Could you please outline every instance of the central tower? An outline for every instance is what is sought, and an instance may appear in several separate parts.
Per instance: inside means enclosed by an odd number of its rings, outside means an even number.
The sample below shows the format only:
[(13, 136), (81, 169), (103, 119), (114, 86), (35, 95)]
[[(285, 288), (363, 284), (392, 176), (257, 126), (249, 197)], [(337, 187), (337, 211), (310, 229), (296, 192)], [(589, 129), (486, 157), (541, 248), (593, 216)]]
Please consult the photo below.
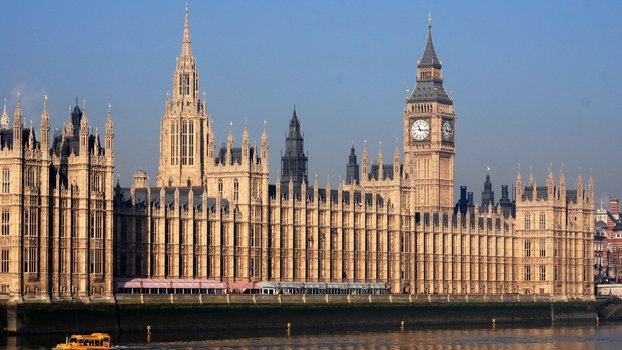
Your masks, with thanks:
[(405, 166), (408, 184), (411, 189), (413, 207), (418, 211), (432, 212), (441, 210), (448, 211), (453, 208), (455, 138), (455, 115), (452, 101), (444, 89), (441, 63), (436, 54), (433, 43), (431, 30), (432, 24), (429, 17), (427, 41), (423, 55), (418, 63), (416, 86), (406, 101), (403, 119)]
[(161, 123), (160, 148), (160, 156), (158, 173), (156, 181), (157, 186), (200, 186), (203, 182), (203, 153), (207, 150), (208, 134), (206, 103), (199, 98), (199, 75), (191, 49), (191, 44), (188, 17), (188, 7), (186, 7), (181, 53), (177, 58), (176, 68), (173, 74), (173, 88), (172, 97), (167, 97), (165, 109)]

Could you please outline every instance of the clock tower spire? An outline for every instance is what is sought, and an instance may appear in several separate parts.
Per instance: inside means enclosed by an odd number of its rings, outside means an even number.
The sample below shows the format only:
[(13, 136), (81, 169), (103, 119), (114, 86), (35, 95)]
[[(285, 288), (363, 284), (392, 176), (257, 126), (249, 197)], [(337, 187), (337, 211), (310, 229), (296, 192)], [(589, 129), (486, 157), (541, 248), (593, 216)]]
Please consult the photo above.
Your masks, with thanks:
[(418, 62), (417, 71), (416, 85), (411, 94), (407, 98), (403, 117), (404, 129), (404, 140), (405, 170), (410, 181), (406, 185), (410, 194), (414, 197), (411, 202), (417, 211), (450, 211), (453, 207), (455, 139), (455, 115), (452, 100), (447, 93), (443, 85), (442, 65), (436, 53), (432, 38), (432, 21), (429, 15), (427, 41), (423, 54)]

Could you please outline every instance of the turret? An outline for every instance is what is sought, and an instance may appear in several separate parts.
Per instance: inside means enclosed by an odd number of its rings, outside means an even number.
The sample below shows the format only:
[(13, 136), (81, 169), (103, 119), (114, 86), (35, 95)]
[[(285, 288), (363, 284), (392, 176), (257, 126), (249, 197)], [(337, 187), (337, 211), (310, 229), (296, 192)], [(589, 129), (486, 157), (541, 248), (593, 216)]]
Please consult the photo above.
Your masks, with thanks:
[(384, 178), (383, 167), (383, 161), (382, 148), (382, 144), (383, 143), (379, 142), (379, 147), (377, 157), (377, 164), (378, 168), (377, 177), (378, 180), (382, 180)]
[(547, 190), (547, 196), (548, 200), (552, 200), (554, 197), (554, 189), (555, 187), (553, 175), (551, 167), (549, 167), (547, 173), (547, 178), (546, 182)]
[(81, 156), (88, 156), (89, 152), (88, 146), (89, 130), (89, 125), (86, 108), (85, 102), (83, 106), (82, 117), (80, 123), (80, 129), (79, 133), (80, 141), (80, 148), (79, 152)]
[(98, 129), (96, 127), (95, 134), (95, 139), (93, 151), (94, 155), (99, 156), (100, 156), (100, 142)]
[[(266, 122), (264, 119), (264, 124), (262, 133), (261, 138), (261, 161), (265, 171), (267, 171), (269, 165), (268, 160), (269, 160), (268, 156), (269, 152), (268, 137), (266, 127)], [(277, 183), (278, 185), (278, 180)]]
[(577, 180), (576, 188), (577, 198), (577, 203), (580, 203), (584, 201), (585, 200), (584, 195), (585, 195), (584, 191), (582, 175), (580, 174), (579, 173)]
[(23, 125), (21, 107), (19, 102), (20, 92), (17, 95), (17, 100), (14, 112), (13, 135), (13, 147), (18, 149), (22, 149), (23, 145), (22, 136), (23, 129)]
[(399, 151), (397, 139), (396, 140), (395, 148), (394, 150), (393, 169), (393, 179), (399, 179), (400, 177), (400, 151)]
[(5, 97), (4, 102), (4, 106), (2, 115), (0, 119), (0, 129), (8, 129), (9, 127), (9, 119), (7, 111), (7, 100)]
[(592, 174), (590, 172), (590, 175), (588, 179), (587, 193), (587, 197), (586, 202), (590, 204), (593, 204), (594, 202), (594, 187)]
[(47, 159), (49, 155), (49, 132), (50, 128), (49, 124), (48, 105), (47, 101), (48, 99), (46, 94), (44, 97), (44, 102), (43, 111), (41, 117), (41, 127), (40, 131), (41, 145), (42, 155), (44, 159)]
[(535, 179), (533, 175), (532, 167), (530, 167), (530, 175), (528, 185), (532, 190), (532, 196), (531, 200), (536, 201), (537, 199), (537, 187)]
[(114, 136), (113, 125), (111, 115), (111, 104), (109, 104), (108, 107), (108, 111), (106, 120), (105, 141), (105, 155), (108, 157), (113, 157), (114, 153)]
[(522, 178), (520, 170), (520, 164), (517, 169), (517, 173), (515, 181), (516, 201), (518, 202), (523, 200), (522, 195), (523, 197), (523, 189)]
[(352, 144), (346, 169), (346, 183), (351, 184), (355, 184), (359, 183), (359, 166), (357, 162), (357, 158), (354, 146), (354, 144)]
[(234, 139), (232, 133), (232, 122), (230, 122), (229, 131), (227, 139), (226, 148), (226, 159), (225, 161), (227, 165), (231, 164), (232, 156), (232, 150), (234, 142)]
[(365, 139), (364, 141), (362, 155), (361, 170), (363, 179), (366, 180), (368, 179), (369, 170), (368, 165), (369, 167), (368, 156), (366, 146), (367, 141)]
[(249, 134), (246, 122), (245, 122), (243, 134), (242, 139), (242, 163), (247, 165), (250, 161), (250, 145)]
[(566, 203), (566, 194), (567, 196), (566, 189), (566, 181), (563, 166), (562, 167), (561, 171), (560, 169), (559, 184), (559, 198), (562, 203)]
[(32, 126), (32, 122), (31, 120), (30, 126), (28, 140), (28, 145), (27, 145), (30, 150), (34, 150), (36, 145), (35, 144), (34, 131)]

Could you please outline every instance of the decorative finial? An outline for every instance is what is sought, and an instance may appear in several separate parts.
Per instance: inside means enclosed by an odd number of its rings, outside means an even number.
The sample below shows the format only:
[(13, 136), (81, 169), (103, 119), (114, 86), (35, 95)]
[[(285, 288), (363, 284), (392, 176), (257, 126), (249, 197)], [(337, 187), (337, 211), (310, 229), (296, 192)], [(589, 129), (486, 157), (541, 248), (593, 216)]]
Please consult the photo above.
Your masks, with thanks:
[(432, 26), (432, 18), (431, 13), (429, 13), (428, 20), (428, 26), (430, 30)]
[(490, 172), (491, 168), (492, 167), (488, 166), (486, 167), (488, 174)]
[(111, 103), (108, 103), (108, 114), (112, 113), (111, 112)]

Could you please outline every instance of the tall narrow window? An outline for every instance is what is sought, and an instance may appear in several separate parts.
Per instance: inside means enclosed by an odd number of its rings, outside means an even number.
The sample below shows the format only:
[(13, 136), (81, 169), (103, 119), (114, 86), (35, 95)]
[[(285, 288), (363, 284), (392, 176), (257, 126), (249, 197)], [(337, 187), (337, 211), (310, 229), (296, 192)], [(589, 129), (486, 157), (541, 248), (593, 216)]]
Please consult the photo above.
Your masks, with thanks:
[(544, 239), (540, 239), (540, 257), (545, 257), (546, 255), (546, 240)]
[(142, 276), (142, 256), (138, 255), (135, 258), (135, 275), (138, 276)]
[(539, 219), (539, 228), (542, 230), (546, 229), (546, 214), (544, 212), (540, 212)]
[(2, 224), (1, 231), (1, 236), (5, 236), (9, 235), (10, 214), (8, 209), (3, 209), (2, 211), (1, 226)]
[(183, 165), (187, 165), (187, 152), (188, 146), (187, 123), (184, 119), (184, 121), (182, 121), (181, 138), (181, 164)]
[(26, 183), (27, 187), (32, 188), (36, 187), (35, 186), (36, 181), (35, 176), (35, 172), (33, 168), (31, 167), (29, 167), (27, 171)]
[(218, 193), (221, 198), (223, 194), (223, 184), (222, 180), (218, 180)]
[(171, 135), (170, 139), (171, 143), (171, 165), (178, 165), (179, 163), (179, 126), (180, 125), (175, 122), (171, 122)]
[(96, 248), (91, 250), (89, 265), (90, 265), (90, 273), (102, 274), (103, 270), (103, 249), (99, 248)]
[(525, 216), (525, 221), (524, 228), (527, 230), (531, 229), (531, 215), (530, 213), (526, 213)]
[(185, 95), (189, 95), (190, 93), (190, 75), (187, 73), (185, 73), (184, 76), (184, 81), (183, 79), (184, 85), (184, 93)]
[(192, 121), (188, 121), (188, 148), (187, 153), (188, 161), (188, 165), (193, 165), (194, 145), (194, 130), (193, 126), (194, 126)]
[(8, 168), (4, 168), (2, 172), (2, 193), (9, 193), (10, 181), (10, 173)]
[(529, 265), (528, 265), (524, 267), (524, 280), (526, 281), (530, 281), (531, 279), (531, 269)]
[(540, 281), (545, 281), (546, 279), (546, 267), (545, 265), (541, 265), (540, 268)]
[(8, 273), (9, 271), (9, 249), (3, 249), (2, 248), (1, 253), (0, 272), (3, 273)]
[(233, 196), (234, 201), (237, 201), (239, 198), (239, 184), (238, 179), (234, 179), (233, 188), (234, 186), (234, 192)]
[(37, 271), (38, 262), (37, 260), (38, 256), (37, 251), (37, 247), (26, 247), (24, 250), (23, 266), (25, 274), (26, 273), (36, 273)]
[(530, 240), (526, 240), (524, 243), (524, 251), (525, 257), (530, 257), (531, 255), (531, 242)]

